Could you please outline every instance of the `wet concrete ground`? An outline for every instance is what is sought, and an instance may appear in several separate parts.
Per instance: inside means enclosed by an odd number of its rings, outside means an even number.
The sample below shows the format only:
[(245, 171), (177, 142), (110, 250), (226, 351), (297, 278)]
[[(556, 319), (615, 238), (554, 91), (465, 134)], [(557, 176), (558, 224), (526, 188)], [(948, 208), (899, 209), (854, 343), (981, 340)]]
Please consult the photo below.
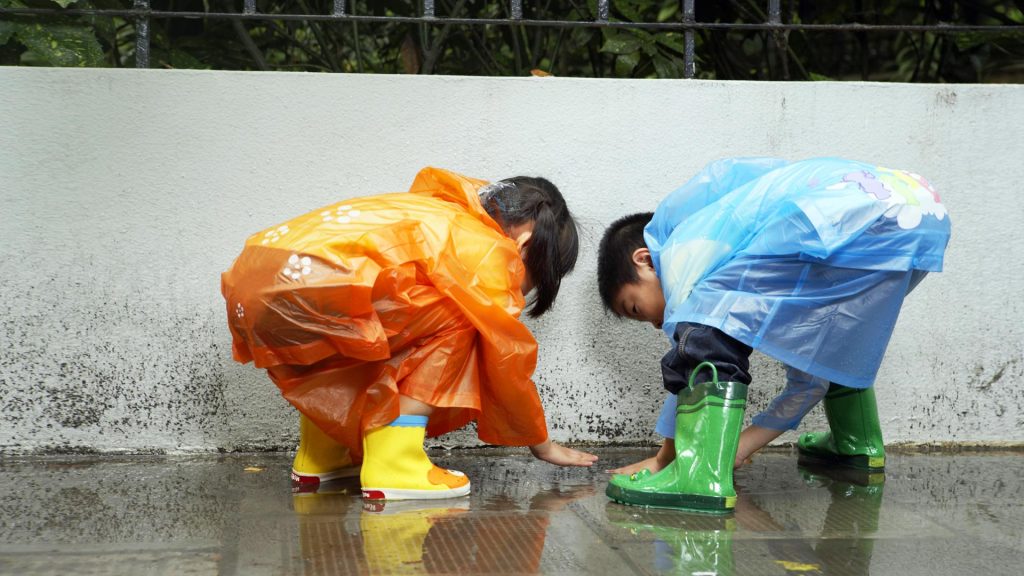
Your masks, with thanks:
[[(866, 575), (1023, 574), (1024, 562), (1024, 454), (891, 455), (883, 484), (866, 477), (841, 477), (797, 468), (795, 454), (765, 453), (736, 475), (739, 495), (735, 513), (722, 517), (625, 507), (608, 501), (603, 492), (609, 476), (597, 470), (557, 468), (534, 460), (525, 451), (493, 452), (474, 450), (433, 455), (439, 464), (467, 471), (474, 485), (472, 496), (459, 500), (363, 506), (356, 482), (342, 482), (314, 494), (292, 494), (288, 475), (290, 454), (266, 454), (195, 457), (73, 457), (0, 460), (0, 574), (287, 574), (647, 574)], [(638, 460), (651, 450), (600, 449), (600, 470)]]

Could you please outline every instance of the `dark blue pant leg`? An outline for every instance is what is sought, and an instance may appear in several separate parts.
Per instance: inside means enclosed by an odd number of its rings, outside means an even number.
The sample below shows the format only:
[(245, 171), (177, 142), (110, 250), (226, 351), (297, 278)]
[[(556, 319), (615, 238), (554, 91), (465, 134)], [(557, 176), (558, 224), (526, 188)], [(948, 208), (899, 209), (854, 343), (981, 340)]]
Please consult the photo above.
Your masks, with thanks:
[[(749, 370), (749, 358), (752, 348), (713, 327), (692, 323), (680, 323), (676, 326), (673, 348), (663, 357), (661, 364), (665, 389), (674, 394), (687, 387), (691, 373), (696, 366), (702, 362), (710, 362), (717, 368), (719, 381), (735, 381), (750, 385), (751, 381)], [(695, 384), (711, 380), (712, 374), (707, 370), (703, 370), (695, 377)]]

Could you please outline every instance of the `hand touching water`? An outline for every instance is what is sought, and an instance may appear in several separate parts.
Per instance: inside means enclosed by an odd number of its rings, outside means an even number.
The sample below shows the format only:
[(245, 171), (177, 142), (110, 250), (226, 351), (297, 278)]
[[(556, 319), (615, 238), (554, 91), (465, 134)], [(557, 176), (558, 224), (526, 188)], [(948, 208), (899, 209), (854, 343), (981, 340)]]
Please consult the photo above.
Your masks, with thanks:
[(670, 464), (675, 457), (675, 448), (673, 439), (665, 439), (658, 453), (654, 456), (639, 462), (608, 471), (613, 474), (632, 474), (645, 469), (649, 470), (652, 474), (656, 473)]
[(649, 470), (652, 474), (656, 473), (666, 466), (660, 462), (657, 456), (654, 456), (641, 461), (614, 469), (608, 470), (609, 473), (614, 474), (624, 474), (629, 475), (645, 469)]

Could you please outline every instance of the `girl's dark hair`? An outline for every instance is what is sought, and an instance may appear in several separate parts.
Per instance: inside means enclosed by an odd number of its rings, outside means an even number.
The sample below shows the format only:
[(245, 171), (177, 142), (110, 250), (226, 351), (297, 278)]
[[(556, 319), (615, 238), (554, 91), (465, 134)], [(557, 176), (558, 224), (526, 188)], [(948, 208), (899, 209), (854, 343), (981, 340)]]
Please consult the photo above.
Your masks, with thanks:
[(613, 305), (617, 295), (625, 284), (636, 283), (639, 279), (632, 258), (633, 253), (639, 248), (647, 247), (644, 240), (644, 229), (653, 217), (653, 213), (647, 212), (625, 216), (612, 223), (606, 230), (599, 245), (597, 270), (598, 276), (598, 289), (605, 308), (618, 315)]
[(577, 260), (579, 245), (577, 225), (557, 187), (546, 179), (537, 177), (515, 176), (484, 187), (480, 190), (481, 203), (492, 218), (507, 231), (513, 226), (533, 221), (534, 227), (526, 252), (524, 264), (534, 284), (535, 289), (526, 314), (531, 317), (539, 317), (551, 307), (559, 291), (561, 279), (573, 269)]

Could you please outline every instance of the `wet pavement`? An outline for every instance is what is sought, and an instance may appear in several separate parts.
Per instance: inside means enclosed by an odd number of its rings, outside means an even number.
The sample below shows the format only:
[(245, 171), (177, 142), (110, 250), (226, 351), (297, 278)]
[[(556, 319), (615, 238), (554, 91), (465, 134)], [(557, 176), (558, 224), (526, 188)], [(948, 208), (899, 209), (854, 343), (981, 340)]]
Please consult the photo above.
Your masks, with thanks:
[[(609, 502), (603, 494), (609, 476), (597, 470), (557, 468), (534, 460), (524, 451), (469, 450), (431, 454), (439, 464), (468, 472), (473, 484), (472, 496), (454, 501), (396, 502), (364, 506), (352, 481), (328, 485), (315, 494), (293, 494), (288, 476), (290, 454), (264, 454), (193, 457), (83, 457), (0, 459), (0, 574), (285, 574), (637, 574), (866, 575), (1023, 574), (1024, 562), (1024, 453), (892, 454), (884, 479), (798, 469), (795, 455), (785, 452), (762, 454), (735, 476), (739, 494), (735, 513), (721, 517), (627, 507)], [(652, 452), (633, 449), (603, 449), (600, 469), (636, 461)]]

